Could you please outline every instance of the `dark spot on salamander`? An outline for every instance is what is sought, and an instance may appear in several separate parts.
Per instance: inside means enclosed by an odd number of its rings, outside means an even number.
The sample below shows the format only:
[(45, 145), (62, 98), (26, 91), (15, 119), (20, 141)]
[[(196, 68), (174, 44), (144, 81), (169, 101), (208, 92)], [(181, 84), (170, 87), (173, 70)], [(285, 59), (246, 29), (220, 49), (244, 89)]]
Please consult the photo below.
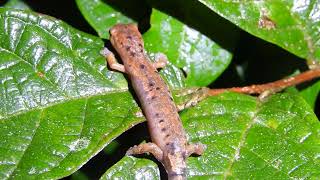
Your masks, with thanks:
[(152, 96), (151, 98), (152, 100), (156, 99), (156, 96)]
[(135, 57), (135, 53), (134, 52), (130, 52), (130, 55), (133, 57)]
[(156, 87), (156, 90), (160, 90), (160, 87)]
[(168, 134), (164, 137), (167, 138), (171, 135), (169, 134)]
[(167, 130), (166, 128), (162, 128), (161, 131), (164, 132)]
[(152, 87), (156, 84), (155, 83), (153, 78), (149, 78), (147, 74), (149, 85), (151, 87)]
[(159, 116), (159, 113), (156, 113), (155, 116)]
[(140, 43), (137, 45), (142, 48), (142, 44)]
[(128, 35), (127, 38), (128, 39), (130, 39), (131, 41), (132, 37), (132, 36)]
[(168, 150), (173, 153), (176, 151), (176, 147), (175, 147), (174, 143), (167, 143), (166, 145), (168, 146)]
[(127, 46), (125, 47), (128, 52), (130, 50), (130, 46)]
[(140, 69), (144, 69), (145, 67), (145, 65), (141, 64), (140, 65)]
[(164, 121), (162, 118), (160, 121), (159, 119), (159, 123), (163, 123)]
[(144, 52), (143, 51), (143, 49), (140, 49), (140, 53)]

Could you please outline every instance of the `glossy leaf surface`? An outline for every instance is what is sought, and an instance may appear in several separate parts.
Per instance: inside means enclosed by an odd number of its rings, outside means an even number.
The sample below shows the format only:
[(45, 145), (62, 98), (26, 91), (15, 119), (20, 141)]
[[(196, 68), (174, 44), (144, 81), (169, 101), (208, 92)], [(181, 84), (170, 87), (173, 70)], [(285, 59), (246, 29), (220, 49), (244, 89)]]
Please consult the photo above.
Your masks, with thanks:
[(99, 39), (76, 30), (62, 22), (49, 17), (33, 13), (15, 10), (8, 10), (1, 7), (0, 12), (0, 90), (0, 127), (1, 131), (0, 154), (0, 171), (1, 178), (60, 178), (72, 173), (97, 153), (114, 138), (135, 124), (145, 120), (134, 115), (139, 109), (130, 94), (126, 91), (127, 87), (125, 79), (118, 73), (110, 72), (106, 67), (105, 60), (99, 53), (104, 43)]
[(281, 47), (302, 58), (312, 61), (320, 61), (320, 42), (319, 44), (320, 36), (319, 37), (320, 30), (319, 28), (320, 24), (320, 2), (317, 0), (299, 0), (281, 1), (277, 0), (265, 1), (227, 1), (205, 0), (198, 0), (217, 13), (251, 34), (273, 43)]
[[(319, 157), (320, 153), (320, 136), (319, 132), (320, 126), (319, 122), (309, 106), (302, 97), (290, 93), (276, 94), (261, 102), (254, 98), (249, 96), (230, 93), (226, 93), (215, 97), (211, 97), (194, 107), (182, 112), (181, 116), (190, 141), (193, 142), (201, 142), (207, 145), (207, 149), (202, 157), (188, 157), (188, 179), (224, 179), (228, 178), (243, 179), (254, 179), (269, 178), (273, 179), (308, 178), (320, 178), (320, 173), (319, 171), (320, 165)], [(125, 165), (126, 157), (120, 163), (109, 169), (107, 173), (118, 171), (129, 171)], [(153, 162), (139, 158), (135, 158), (136, 163), (141, 163), (145, 162), (146, 166)], [(154, 176), (153, 179), (159, 179), (159, 176)]]

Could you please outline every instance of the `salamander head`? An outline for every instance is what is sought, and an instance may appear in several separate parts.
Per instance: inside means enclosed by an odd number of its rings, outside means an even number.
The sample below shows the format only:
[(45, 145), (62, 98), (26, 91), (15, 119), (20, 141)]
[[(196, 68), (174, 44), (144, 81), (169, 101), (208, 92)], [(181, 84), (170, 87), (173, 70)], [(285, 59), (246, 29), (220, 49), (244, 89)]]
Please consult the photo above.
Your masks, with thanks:
[(121, 56), (121, 54), (125, 54), (127, 56), (133, 56), (138, 55), (142, 53), (144, 47), (142, 37), (140, 33), (136, 24), (117, 24), (111, 28), (109, 32), (110, 34), (110, 40), (113, 46), (118, 52)]

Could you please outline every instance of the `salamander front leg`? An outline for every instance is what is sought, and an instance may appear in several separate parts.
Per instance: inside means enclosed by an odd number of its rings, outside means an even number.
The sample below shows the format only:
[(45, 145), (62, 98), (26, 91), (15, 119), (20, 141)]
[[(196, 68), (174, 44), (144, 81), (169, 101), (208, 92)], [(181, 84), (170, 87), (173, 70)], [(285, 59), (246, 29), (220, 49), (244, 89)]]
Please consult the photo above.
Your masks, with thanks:
[(149, 153), (153, 154), (156, 159), (160, 161), (162, 161), (163, 153), (162, 151), (156, 144), (152, 143), (145, 143), (137, 145), (136, 145), (130, 148), (126, 153), (126, 155), (131, 155), (138, 154)]
[(163, 68), (168, 64), (168, 59), (166, 55), (162, 53), (156, 53), (155, 58), (155, 63), (154, 61), (153, 65), (156, 69)]
[(188, 157), (193, 154), (202, 155), (205, 149), (206, 149), (206, 145), (200, 143), (196, 143), (194, 144), (189, 144), (187, 147), (187, 157)]
[(111, 69), (119, 71), (124, 73), (126, 72), (124, 66), (121, 64), (119, 64), (114, 55), (114, 54), (105, 47), (105, 48), (100, 51), (101, 54), (106, 58), (109, 65)]

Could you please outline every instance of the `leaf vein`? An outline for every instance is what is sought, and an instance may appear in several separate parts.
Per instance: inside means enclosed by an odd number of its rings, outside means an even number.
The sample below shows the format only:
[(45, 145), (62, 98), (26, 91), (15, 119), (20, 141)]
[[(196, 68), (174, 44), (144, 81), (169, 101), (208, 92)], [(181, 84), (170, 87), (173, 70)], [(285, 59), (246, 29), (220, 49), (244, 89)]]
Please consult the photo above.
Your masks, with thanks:
[(15, 172), (18, 168), (27, 151), (30, 147), (33, 142), (35, 136), (38, 131), (37, 131), (40, 126), (41, 122), (41, 121), (43, 118), (44, 110), (42, 110), (39, 112), (38, 125), (37, 123), (35, 130), (34, 128), (34, 133), (32, 135), (30, 143), (29, 143), (21, 156), (21, 157), (16, 164), (14, 168), (8, 175), (10, 177), (12, 174), (13, 176)]
[[(88, 103), (88, 98), (86, 98), (85, 101), (83, 110), (82, 121), (82, 125), (80, 131), (78, 135), (78, 140), (80, 140), (82, 136), (83, 131), (85, 122), (86, 120), (87, 115)], [(69, 151), (59, 163), (53, 168), (50, 170), (53, 171), (55, 169), (59, 168), (60, 164), (69, 156), (72, 155), (71, 152), (74, 152), (69, 149)]]
[(243, 132), (240, 138), (240, 141), (238, 145), (235, 149), (234, 155), (232, 159), (231, 158), (230, 163), (227, 169), (224, 174), (224, 179), (228, 179), (226, 178), (231, 175), (231, 170), (235, 162), (239, 157), (240, 159), (240, 151), (243, 146), (244, 146), (245, 140), (246, 139), (249, 132), (249, 131), (254, 124), (258, 113), (260, 111), (261, 105), (262, 104), (258, 103), (258, 107), (255, 108), (257, 108), (256, 111), (255, 111), (251, 121), (248, 123)]

